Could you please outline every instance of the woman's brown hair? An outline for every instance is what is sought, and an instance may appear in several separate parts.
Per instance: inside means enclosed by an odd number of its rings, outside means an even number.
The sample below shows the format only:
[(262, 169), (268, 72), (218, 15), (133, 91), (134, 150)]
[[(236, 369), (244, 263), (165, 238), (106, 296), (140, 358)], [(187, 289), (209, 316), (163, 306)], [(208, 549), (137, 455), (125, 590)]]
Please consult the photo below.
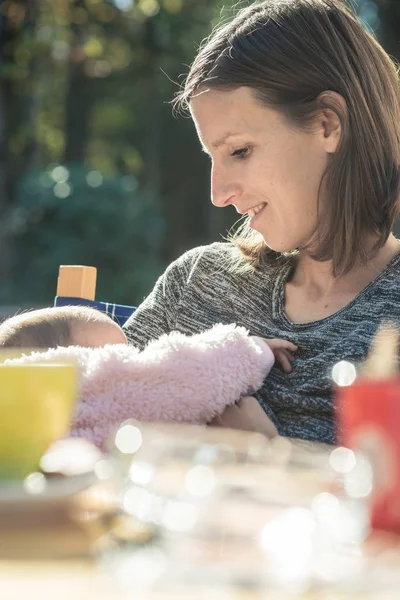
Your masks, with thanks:
[[(363, 26), (344, 0), (267, 0), (242, 9), (231, 22), (215, 30), (200, 48), (183, 87), (174, 101), (175, 106), (187, 107), (194, 96), (206, 87), (221, 90), (232, 90), (242, 86), (250, 87), (258, 100), (286, 115), (290, 122), (301, 128), (309, 128), (320, 110), (330, 109), (336, 112), (341, 122), (341, 139), (337, 151), (332, 155), (322, 179), (327, 201), (319, 205), (317, 228), (313, 240), (313, 258), (320, 261), (332, 260), (334, 274), (338, 276), (347, 272), (355, 265), (367, 261), (384, 245), (392, 229), (399, 207), (400, 173), (400, 107), (398, 73), (395, 65), (377, 41)], [(231, 238), (253, 265), (263, 265), (277, 255), (266, 246), (260, 234), (254, 231), (246, 224)], [(346, 104), (345, 110), (337, 103), (329, 101), (329, 90), (342, 96)], [(372, 253), (368, 253), (368, 243), (372, 236), (376, 241)]]

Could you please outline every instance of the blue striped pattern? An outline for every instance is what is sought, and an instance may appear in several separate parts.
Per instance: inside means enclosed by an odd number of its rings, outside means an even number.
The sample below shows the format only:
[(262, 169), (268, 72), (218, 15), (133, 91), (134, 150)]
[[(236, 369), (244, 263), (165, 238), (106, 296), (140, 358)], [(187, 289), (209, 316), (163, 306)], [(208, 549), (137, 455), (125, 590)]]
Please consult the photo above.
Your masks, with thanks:
[(106, 314), (110, 317), (122, 327), (136, 309), (136, 307), (111, 303), (96, 301), (73, 297), (63, 297), (55, 296), (54, 306), (62, 307), (63, 306), (88, 306), (96, 309)]

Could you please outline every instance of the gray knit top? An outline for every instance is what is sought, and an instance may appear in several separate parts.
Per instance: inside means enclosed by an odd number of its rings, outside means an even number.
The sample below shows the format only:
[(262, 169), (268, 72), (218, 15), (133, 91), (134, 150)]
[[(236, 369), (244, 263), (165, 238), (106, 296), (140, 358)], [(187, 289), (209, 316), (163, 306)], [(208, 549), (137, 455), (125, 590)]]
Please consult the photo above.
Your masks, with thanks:
[(130, 343), (142, 348), (151, 340), (175, 329), (188, 335), (197, 333), (217, 323), (234, 323), (246, 327), (251, 334), (269, 338), (284, 338), (296, 344), (298, 349), (291, 374), (284, 373), (278, 365), (274, 366), (256, 397), (281, 434), (285, 436), (330, 443), (335, 442), (334, 408), (331, 373), (335, 363), (341, 360), (349, 360), (357, 363), (365, 358), (372, 337), (381, 321), (393, 320), (400, 324), (400, 254), (396, 255), (379, 275), (346, 306), (335, 314), (314, 322), (292, 323), (284, 313), (284, 287), (293, 267), (287, 262), (277, 267), (264, 267), (243, 272), (232, 268), (234, 263), (242, 261), (239, 251), (229, 243), (215, 243), (211, 245), (193, 249), (171, 264), (157, 282), (154, 288), (124, 327)]

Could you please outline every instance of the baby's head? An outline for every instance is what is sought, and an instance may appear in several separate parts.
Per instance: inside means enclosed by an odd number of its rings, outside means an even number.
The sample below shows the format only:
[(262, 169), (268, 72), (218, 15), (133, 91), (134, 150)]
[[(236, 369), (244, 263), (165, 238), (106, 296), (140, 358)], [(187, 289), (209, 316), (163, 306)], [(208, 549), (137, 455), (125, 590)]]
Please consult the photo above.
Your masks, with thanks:
[(125, 335), (120, 327), (106, 315), (94, 309), (87, 307), (69, 306), (71, 307), (58, 307), (36, 310), (17, 315), (7, 319), (0, 325), (0, 348), (38, 348), (43, 349), (74, 345), (88, 347), (101, 347), (107, 344), (127, 344)]

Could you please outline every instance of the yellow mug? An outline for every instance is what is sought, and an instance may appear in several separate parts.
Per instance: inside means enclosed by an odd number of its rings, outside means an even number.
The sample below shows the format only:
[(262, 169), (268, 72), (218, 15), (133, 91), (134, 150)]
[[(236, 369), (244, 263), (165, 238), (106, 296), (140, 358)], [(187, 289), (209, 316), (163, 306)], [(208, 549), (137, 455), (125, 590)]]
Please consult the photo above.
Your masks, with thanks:
[(0, 480), (15, 480), (22, 479), (29, 473), (37, 469), (41, 458), (49, 445), (67, 433), (69, 426), (76, 396), (77, 382), (76, 366), (70, 364), (0, 364)]

